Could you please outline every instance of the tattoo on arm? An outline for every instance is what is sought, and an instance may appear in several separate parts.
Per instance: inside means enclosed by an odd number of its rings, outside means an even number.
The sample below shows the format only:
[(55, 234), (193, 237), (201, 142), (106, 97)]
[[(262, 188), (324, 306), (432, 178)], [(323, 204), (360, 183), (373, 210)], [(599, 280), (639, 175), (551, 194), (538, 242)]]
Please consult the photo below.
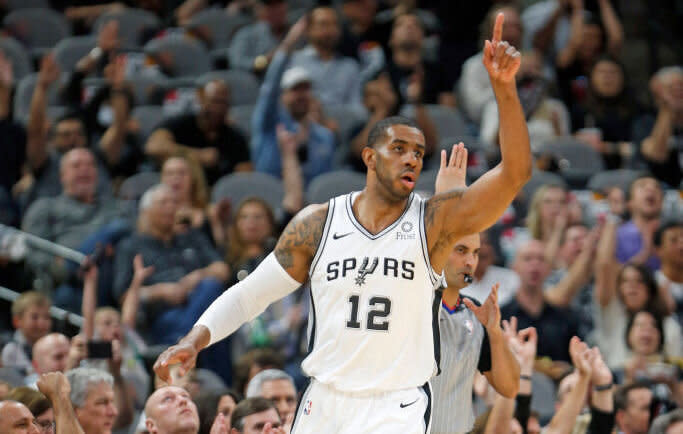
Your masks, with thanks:
[[(436, 195), (429, 199), (425, 205), (425, 229), (429, 229), (435, 224), (450, 223), (448, 222), (437, 222), (437, 217), (444, 206), (455, 206), (450, 202), (459, 200), (465, 191), (465, 188), (458, 188)], [(452, 231), (446, 231), (440, 230), (441, 234), (431, 249), (435, 251), (441, 249), (446, 244), (452, 244), (449, 236), (447, 235)]]
[(310, 212), (302, 211), (303, 215), (299, 214), (287, 225), (280, 238), (274, 251), (276, 258), (282, 267), (288, 270), (294, 266), (294, 252), (302, 250), (309, 253), (311, 258), (314, 256), (321, 239), (327, 214), (327, 206), (320, 206)]

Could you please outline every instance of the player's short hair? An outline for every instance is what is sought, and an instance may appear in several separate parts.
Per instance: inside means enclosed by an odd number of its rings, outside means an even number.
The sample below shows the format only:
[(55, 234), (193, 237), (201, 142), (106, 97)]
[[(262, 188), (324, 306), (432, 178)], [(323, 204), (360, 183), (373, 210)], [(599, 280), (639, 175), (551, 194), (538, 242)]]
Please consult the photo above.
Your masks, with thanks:
[(387, 129), (395, 125), (405, 125), (414, 128), (419, 129), (419, 127), (415, 121), (403, 116), (392, 116), (381, 120), (374, 124), (369, 133), (368, 136), (367, 146), (371, 147), (386, 136)]
[(278, 369), (267, 369), (260, 372), (253, 377), (249, 382), (245, 394), (247, 398), (262, 396), (262, 390), (263, 384), (269, 381), (286, 380), (290, 382), (294, 387), (296, 392), (296, 387), (293, 379), (290, 375), (283, 371)]
[(241, 432), (244, 428), (244, 419), (250, 415), (266, 411), (272, 408), (277, 412), (277, 409), (272, 401), (261, 397), (243, 399), (234, 409), (231, 415), (231, 427)]
[(23, 293), (12, 303), (11, 312), (14, 317), (22, 316), (24, 312), (33, 306), (51, 306), (51, 299), (45, 294), (35, 291), (28, 291)]
[(631, 391), (641, 389), (646, 389), (650, 390), (651, 384), (650, 382), (643, 380), (638, 380), (638, 381), (618, 387), (614, 395), (614, 411), (615, 413), (620, 410), (625, 410), (628, 406), (628, 397)]
[(91, 388), (102, 383), (106, 383), (113, 387), (114, 383), (112, 375), (105, 371), (98, 369), (86, 367), (79, 367), (66, 372), (66, 376), (71, 386), (70, 399), (73, 406), (78, 408), (84, 405)]

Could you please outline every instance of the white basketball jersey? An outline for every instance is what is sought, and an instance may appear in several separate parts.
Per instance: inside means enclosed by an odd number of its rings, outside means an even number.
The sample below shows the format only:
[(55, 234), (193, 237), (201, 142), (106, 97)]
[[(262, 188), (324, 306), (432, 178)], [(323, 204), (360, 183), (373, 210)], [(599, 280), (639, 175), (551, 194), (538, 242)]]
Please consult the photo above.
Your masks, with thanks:
[(404, 212), (396, 221), (376, 235), (372, 235), (356, 220), (352, 208), (353, 200), (358, 196), (357, 192), (331, 199), (323, 235), (310, 269), (311, 309), (309, 319), (309, 353), (302, 364), (303, 372), (323, 383), (345, 392), (383, 392), (422, 386), (438, 371), (439, 352), (438, 315), (441, 296), (434, 291), (441, 283), (442, 278), (433, 271), (429, 261), (424, 226), (424, 200), (416, 194), (411, 194)]

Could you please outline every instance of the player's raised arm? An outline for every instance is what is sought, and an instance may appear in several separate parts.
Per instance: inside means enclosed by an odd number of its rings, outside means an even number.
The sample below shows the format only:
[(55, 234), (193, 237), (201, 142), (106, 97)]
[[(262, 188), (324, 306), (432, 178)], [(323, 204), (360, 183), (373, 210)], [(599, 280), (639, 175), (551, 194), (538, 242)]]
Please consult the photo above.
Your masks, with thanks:
[(247, 277), (227, 290), (204, 312), (190, 332), (175, 345), (170, 347), (160, 355), (154, 366), (154, 370), (161, 379), (168, 382), (170, 378), (170, 366), (179, 365), (178, 375), (182, 376), (195, 365), (197, 354), (204, 348), (230, 335), (242, 325), (262, 313), (269, 304), (296, 290), (307, 278), (310, 265), (320, 242), (326, 218), (328, 205), (309, 205), (294, 217), (286, 227), (273, 252)]
[[(515, 76), (521, 61), (520, 53), (506, 41), (501, 41), (504, 17), (501, 12), (497, 17), (494, 27), (492, 40), (486, 41), (483, 53), (483, 62), (487, 70), (499, 109), (500, 125), (500, 142), (502, 161), (466, 189), (454, 189), (434, 196), (426, 203), (425, 220), (432, 264), (437, 269), (441, 269), (453, 243), (458, 239), (469, 234), (480, 232), (495, 223), (531, 176), (532, 161), (527, 127), (523, 111), (517, 94)], [(453, 152), (460, 150), (454, 145)]]

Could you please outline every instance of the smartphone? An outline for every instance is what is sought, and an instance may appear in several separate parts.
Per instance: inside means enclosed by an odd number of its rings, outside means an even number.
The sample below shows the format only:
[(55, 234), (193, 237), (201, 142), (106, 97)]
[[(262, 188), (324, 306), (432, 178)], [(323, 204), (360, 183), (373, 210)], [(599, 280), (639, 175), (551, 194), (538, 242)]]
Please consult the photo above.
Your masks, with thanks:
[(89, 359), (112, 359), (112, 343), (108, 341), (87, 341), (87, 353)]

